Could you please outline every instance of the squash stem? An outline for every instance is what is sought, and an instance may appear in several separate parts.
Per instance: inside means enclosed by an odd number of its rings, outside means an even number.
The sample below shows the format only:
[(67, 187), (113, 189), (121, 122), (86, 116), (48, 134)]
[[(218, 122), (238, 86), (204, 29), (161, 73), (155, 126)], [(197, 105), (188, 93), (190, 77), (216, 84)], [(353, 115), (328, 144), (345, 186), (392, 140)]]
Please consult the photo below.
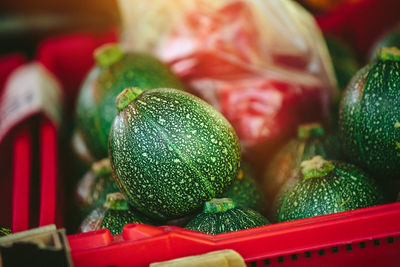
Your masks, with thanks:
[(112, 172), (110, 161), (108, 158), (105, 158), (101, 160), (93, 163), (91, 167), (92, 171), (94, 172), (97, 177), (110, 175)]
[(215, 198), (205, 203), (204, 208), (204, 213), (218, 213), (227, 211), (232, 209), (236, 207), (236, 205), (234, 201), (232, 199), (228, 198)]
[(379, 61), (395, 61), (400, 62), (400, 50), (396, 47), (385, 47), (378, 49), (377, 53)]
[(129, 87), (125, 89), (117, 96), (116, 101), (116, 106), (119, 112), (120, 111), (122, 110), (131, 103), (143, 92), (140, 88), (136, 87)]
[(324, 159), (320, 156), (316, 156), (309, 160), (303, 161), (300, 166), (301, 168), (303, 179), (316, 178), (322, 177), (325, 176), (331, 172), (334, 168), (334, 167), (333, 163)]
[(108, 67), (117, 62), (123, 57), (124, 53), (124, 52), (121, 47), (117, 44), (106, 44), (94, 50), (94, 58), (97, 64), (98, 65), (102, 67)]
[(104, 207), (109, 209), (112, 210), (129, 210), (129, 206), (128, 202), (126, 198), (122, 193), (118, 192), (114, 193), (107, 194), (106, 199), (106, 203), (105, 201)]
[(303, 124), (298, 127), (298, 138), (301, 139), (307, 139), (313, 137), (320, 137), (324, 136), (324, 129), (320, 123), (309, 123), (307, 124)]

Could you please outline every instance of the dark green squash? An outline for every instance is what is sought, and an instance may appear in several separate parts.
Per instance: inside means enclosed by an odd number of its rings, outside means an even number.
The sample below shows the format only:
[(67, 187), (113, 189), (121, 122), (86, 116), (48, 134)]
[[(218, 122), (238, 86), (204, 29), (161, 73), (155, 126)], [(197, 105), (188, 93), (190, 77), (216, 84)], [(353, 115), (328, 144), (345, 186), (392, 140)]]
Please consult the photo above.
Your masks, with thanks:
[(378, 50), (385, 47), (396, 47), (400, 50), (400, 23), (393, 28), (386, 32), (377, 40), (376, 41), (370, 50), (369, 57), (369, 58), (371, 62), (375, 60), (376, 60)]
[(5, 236), (12, 234), (12, 231), (10, 229), (3, 226), (0, 226), (0, 237)]
[(384, 48), (379, 52), (378, 60), (361, 69), (352, 80), (344, 94), (341, 103), (339, 123), (339, 131), (342, 142), (349, 159), (375, 176), (376, 179), (395, 178), (400, 178), (400, 50), (393, 48)]
[(324, 35), (326, 42), (332, 61), (335, 73), (336, 78), (338, 83), (338, 88), (342, 91), (346, 88), (347, 84), (360, 68), (361, 66), (357, 58), (355, 53), (349, 45), (343, 40), (335, 36), (329, 35)]
[(315, 155), (320, 155), (328, 159), (341, 159), (343, 156), (340, 143), (337, 137), (332, 134), (326, 134), (321, 124), (317, 123), (302, 124), (298, 128), (297, 137), (291, 140), (279, 150), (268, 165), (261, 184), (262, 190), (266, 197), (267, 209), (268, 216), (272, 221), (277, 219), (276, 207), (279, 206), (279, 194), (291, 188), (299, 179), (297, 175), (300, 170), (300, 165), (302, 161), (312, 159)]
[(381, 191), (377, 186), (374, 180), (368, 176), (365, 172), (353, 165), (344, 162), (324, 160), (321, 156), (316, 156), (311, 160), (303, 161), (301, 164), (302, 171), (298, 174), (300, 177), (294, 187), (284, 193), (282, 204), (278, 210), (279, 222), (287, 221), (316, 216), (378, 205), (384, 203), (384, 197)]
[(185, 227), (185, 228), (213, 235), (257, 227), (269, 224), (269, 221), (259, 213), (253, 210), (236, 204), (232, 199), (226, 198), (222, 198), (218, 199), (213, 199), (205, 203), (203, 211), (194, 217)]
[(342, 92), (343, 92), (351, 79), (357, 72), (360, 69), (361, 65), (358, 61), (355, 53), (349, 45), (343, 40), (335, 36), (331, 35), (325, 35), (326, 42), (332, 61), (339, 91), (338, 90), (339, 94), (333, 95), (333, 100), (331, 110), (330, 123), (331, 127), (336, 131), (338, 127), (338, 122), (340, 101)]
[(153, 225), (157, 225), (157, 223), (149, 219), (144, 215), (132, 209), (129, 205), (124, 195), (120, 193), (112, 193), (107, 195), (107, 199), (103, 207), (96, 208), (87, 216), (80, 226), (80, 232), (87, 232), (102, 229), (109, 229), (113, 235), (122, 233), (122, 229), (124, 225), (131, 223), (140, 223)]
[(76, 194), (78, 205), (80, 208), (84, 217), (95, 208), (103, 206), (106, 200), (106, 196), (111, 193), (120, 192), (112, 176), (112, 171), (109, 159), (105, 158), (103, 160), (93, 163), (90, 171), (86, 173), (82, 179), (78, 183), (76, 189)]
[(107, 157), (108, 153), (108, 136), (112, 121), (117, 113), (115, 106), (115, 99), (120, 92), (124, 89), (131, 86), (138, 86), (145, 90), (162, 87), (171, 87), (179, 89), (183, 89), (183, 85), (174, 73), (170, 70), (168, 66), (153, 56), (148, 54), (133, 52), (125, 52), (116, 44), (108, 44), (101, 47), (95, 51), (96, 66), (90, 72), (84, 82), (80, 91), (77, 102), (76, 115), (76, 124), (91, 155), (97, 160)]
[(224, 117), (208, 104), (196, 96), (179, 90), (162, 88), (142, 91), (138, 88), (128, 88), (118, 96), (117, 105), (119, 111), (112, 125), (110, 133), (109, 146), (112, 168), (120, 190), (124, 193), (135, 208), (149, 216), (159, 219), (166, 220), (190, 215), (202, 207), (205, 202), (224, 193), (236, 178), (240, 163), (240, 148), (238, 138), (232, 127)]
[(237, 204), (248, 208), (253, 209), (261, 213), (265, 212), (264, 196), (261, 190), (254, 177), (254, 174), (248, 165), (242, 161), (239, 172), (237, 178), (227, 192), (221, 196), (225, 198), (230, 198)]

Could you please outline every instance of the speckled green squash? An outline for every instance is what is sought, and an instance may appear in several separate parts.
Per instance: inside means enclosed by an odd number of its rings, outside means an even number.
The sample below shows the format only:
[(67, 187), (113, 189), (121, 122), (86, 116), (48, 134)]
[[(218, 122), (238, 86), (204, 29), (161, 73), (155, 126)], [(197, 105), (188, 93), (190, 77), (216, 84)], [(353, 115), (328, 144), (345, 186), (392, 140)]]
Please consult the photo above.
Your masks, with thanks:
[(113, 172), (120, 189), (128, 198), (131, 204), (140, 211), (152, 217), (166, 220), (186, 216), (201, 208), (205, 202), (225, 192), (237, 176), (240, 163), (240, 149), (237, 136), (229, 122), (219, 113), (208, 104), (199, 98), (188, 93), (173, 89), (155, 89), (142, 92), (137, 88), (128, 88), (118, 97), (117, 104), (120, 110), (113, 123), (110, 134), (109, 147)]
[(12, 231), (9, 229), (3, 226), (0, 226), (0, 237), (5, 236), (12, 234)]
[(113, 235), (122, 233), (123, 226), (130, 223), (140, 223), (145, 224), (156, 225), (154, 222), (147, 218), (143, 215), (136, 211), (130, 210), (108, 210), (105, 215), (103, 219), (102, 223), (100, 227), (102, 229), (109, 229)]
[(237, 204), (248, 208), (253, 209), (261, 213), (265, 211), (264, 197), (262, 192), (259, 186), (254, 178), (254, 174), (248, 165), (242, 161), (239, 172), (237, 178), (227, 192), (221, 196), (225, 198), (230, 198)]
[(251, 209), (241, 206), (235, 204), (232, 199), (226, 198), (222, 198), (218, 199), (213, 199), (210, 201), (205, 203), (203, 212), (195, 216), (185, 227), (185, 228), (209, 234), (214, 235), (222, 233), (231, 232), (251, 228), (258, 227), (269, 224), (269, 221), (259, 213)]
[(144, 215), (139, 212), (134, 210), (129, 206), (128, 202), (125, 197), (120, 193), (112, 193), (107, 195), (107, 200), (103, 207), (96, 208), (88, 215), (82, 223), (80, 227), (81, 232), (87, 232), (96, 230), (101, 229), (109, 229), (112, 234), (121, 234), (124, 225), (131, 223), (140, 223), (153, 225), (157, 225), (158, 223), (149, 219)]
[(293, 187), (299, 178), (297, 174), (300, 170), (300, 165), (302, 161), (312, 159), (315, 155), (320, 155), (327, 159), (337, 160), (342, 159), (343, 155), (340, 142), (336, 136), (332, 134), (326, 134), (322, 125), (317, 123), (304, 124), (299, 126), (297, 137), (291, 140), (277, 152), (269, 164), (264, 175), (261, 185), (262, 190), (266, 197), (268, 219), (269, 218), (274, 221), (277, 219), (277, 206), (280, 206), (279, 199), (279, 195)]
[(108, 155), (108, 136), (112, 121), (117, 113), (115, 106), (115, 99), (120, 92), (127, 87), (134, 86), (139, 86), (144, 90), (162, 87), (172, 87), (178, 89), (183, 89), (183, 85), (174, 73), (170, 70), (168, 66), (153, 56), (147, 54), (130, 52), (124, 52), (116, 45), (106, 45), (95, 51), (96, 66), (90, 72), (84, 82), (80, 91), (77, 102), (76, 117), (76, 124), (92, 157), (96, 160), (100, 160)]
[(282, 204), (278, 211), (279, 221), (287, 221), (316, 216), (367, 207), (382, 204), (384, 203), (384, 196), (373, 180), (365, 172), (353, 165), (347, 163), (336, 161), (325, 161), (321, 156), (317, 156), (310, 160), (302, 162), (302, 171), (298, 173), (301, 178), (292, 189), (286, 192), (283, 199)]
[(78, 182), (76, 190), (76, 195), (79, 206), (81, 210), (82, 216), (85, 217), (95, 208), (103, 206), (106, 200), (106, 196), (111, 193), (120, 192), (112, 176), (112, 172), (109, 160), (108, 158), (103, 159), (103, 160), (93, 163), (90, 171), (86, 173), (84, 177)]
[(378, 61), (372, 63), (360, 70), (352, 80), (344, 94), (341, 103), (339, 123), (339, 131), (345, 150), (351, 160), (371, 173), (378, 179), (383, 179), (391, 177), (396, 178), (400, 178), (400, 52), (397, 48), (381, 50)]

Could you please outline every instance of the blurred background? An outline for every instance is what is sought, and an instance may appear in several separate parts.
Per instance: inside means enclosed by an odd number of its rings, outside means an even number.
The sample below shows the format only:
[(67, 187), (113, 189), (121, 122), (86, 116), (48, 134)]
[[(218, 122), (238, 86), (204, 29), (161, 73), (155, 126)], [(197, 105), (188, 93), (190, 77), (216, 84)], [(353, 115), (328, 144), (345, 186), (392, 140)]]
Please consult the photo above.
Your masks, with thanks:
[[(16, 51), (23, 52), (30, 58), (34, 55), (38, 42), (46, 37), (65, 34), (71, 32), (78, 31), (103, 32), (111, 28), (117, 27), (119, 23), (118, 0), (60, 0), (56, 1), (50, 0), (37, 0), (33, 1), (29, 0), (1, 0), (0, 5), (0, 55)], [(298, 0), (298, 2), (315, 15), (319, 15), (329, 11), (346, 2), (354, 2), (362, 0)]]
[(7, 0), (1, 0), (0, 5), (0, 55), (16, 51), (23, 52), (29, 57), (33, 57), (39, 41), (46, 37), (78, 31), (103, 32), (106, 30), (117, 26), (119, 22), (119, 16), (117, 2), (116, 0), (59, 0), (55, 1), (51, 0), (15, 0), (11, 1)]

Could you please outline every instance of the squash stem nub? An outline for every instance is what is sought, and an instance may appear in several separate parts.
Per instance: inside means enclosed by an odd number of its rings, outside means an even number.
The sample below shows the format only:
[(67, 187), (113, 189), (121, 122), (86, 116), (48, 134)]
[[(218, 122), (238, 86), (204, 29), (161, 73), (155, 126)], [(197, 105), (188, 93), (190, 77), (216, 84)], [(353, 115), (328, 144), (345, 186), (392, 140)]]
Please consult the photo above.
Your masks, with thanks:
[(120, 111), (122, 110), (127, 106), (133, 101), (143, 92), (140, 88), (136, 87), (129, 87), (125, 89), (117, 96), (116, 101), (116, 106), (119, 112)]
[(129, 206), (128, 202), (126, 198), (122, 193), (118, 192), (114, 193), (107, 194), (106, 198), (106, 202), (104, 203), (104, 207), (109, 209), (112, 210), (129, 210)]
[(115, 44), (106, 44), (94, 50), (94, 58), (97, 64), (98, 65), (102, 67), (108, 67), (117, 62), (123, 57), (124, 53), (124, 52), (120, 46), (121, 45)]
[(400, 50), (396, 47), (385, 47), (378, 49), (377, 53), (379, 61), (395, 61), (400, 62)]
[(298, 138), (301, 139), (307, 139), (313, 137), (320, 137), (324, 136), (324, 129), (321, 124), (317, 123), (310, 123), (306, 124), (303, 124), (298, 127)]
[(301, 163), (301, 170), (303, 179), (316, 178), (322, 177), (325, 176), (334, 169), (334, 166), (331, 162), (324, 159), (320, 156), (315, 156), (310, 160), (306, 160)]
[(236, 207), (236, 205), (234, 201), (232, 199), (228, 198), (215, 198), (205, 203), (204, 208), (204, 213), (215, 213), (224, 212), (232, 209)]
[(99, 177), (104, 176), (111, 175), (112, 171), (110, 162), (109, 158), (105, 158), (101, 160), (93, 163), (91, 167), (92, 170), (98, 178)]

